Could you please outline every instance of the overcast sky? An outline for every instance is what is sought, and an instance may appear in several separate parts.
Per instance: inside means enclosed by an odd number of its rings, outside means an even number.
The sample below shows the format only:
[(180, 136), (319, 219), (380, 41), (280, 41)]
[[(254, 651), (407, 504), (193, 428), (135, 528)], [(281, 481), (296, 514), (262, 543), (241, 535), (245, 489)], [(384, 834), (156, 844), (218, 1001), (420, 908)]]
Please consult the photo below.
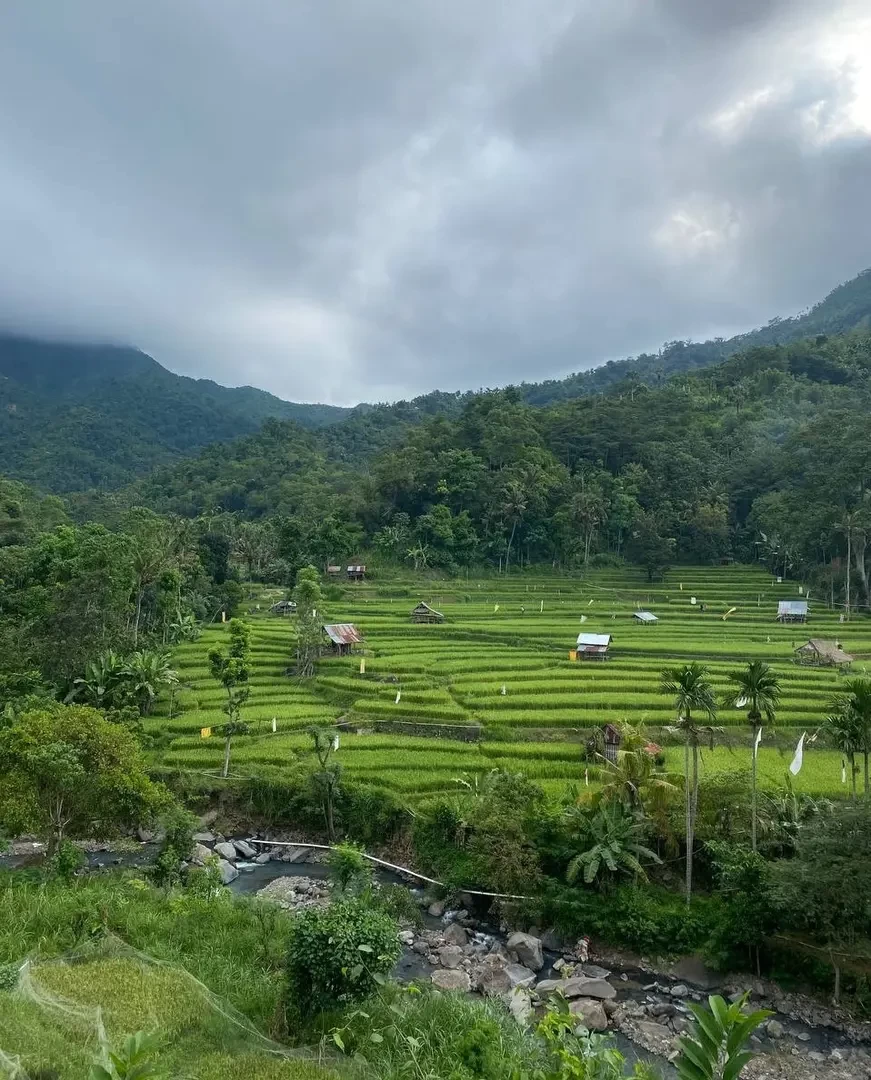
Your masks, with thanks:
[(247, 382), (291, 399), (344, 403), (558, 376), (677, 339), (740, 331), (803, 308), (871, 263), (871, 12), (867, 0), (226, 0), (83, 0), (65, 4), (4, 0), (0, 9), (0, 325), (19, 330), (137, 344), (173, 370), (234, 385)]

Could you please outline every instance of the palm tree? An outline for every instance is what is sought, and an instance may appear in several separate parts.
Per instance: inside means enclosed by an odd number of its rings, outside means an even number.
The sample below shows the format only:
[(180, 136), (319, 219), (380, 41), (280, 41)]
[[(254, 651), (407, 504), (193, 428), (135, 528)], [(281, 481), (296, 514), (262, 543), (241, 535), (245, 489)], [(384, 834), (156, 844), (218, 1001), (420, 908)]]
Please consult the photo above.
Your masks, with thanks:
[(757, 850), (757, 757), (756, 740), (764, 717), (768, 724), (773, 724), (780, 697), (780, 686), (778, 677), (764, 661), (755, 660), (748, 663), (743, 670), (731, 673), (729, 679), (733, 686), (726, 694), (724, 704), (740, 708), (747, 707), (747, 719), (751, 728), (752, 742), (751, 767), (751, 842), (753, 852)]
[(867, 800), (871, 795), (871, 784), (869, 784), (869, 755), (871, 755), (871, 679), (857, 677), (845, 681), (844, 686), (846, 693), (838, 697), (833, 704), (835, 711), (843, 715), (845, 722), (853, 727), (858, 743), (858, 749), (863, 753), (864, 771), (864, 793)]
[(178, 682), (178, 674), (170, 667), (171, 657), (169, 652), (140, 650), (133, 653), (126, 661), (123, 672), (128, 684), (128, 689), (131, 696), (136, 699), (141, 715), (145, 716), (149, 714), (161, 688)]
[(621, 802), (635, 812), (647, 813), (650, 808), (661, 809), (675, 788), (666, 776), (658, 769), (655, 758), (657, 748), (653, 748), (643, 729), (620, 723), (621, 744), (617, 751), (616, 760), (612, 761), (598, 749), (595, 755), (595, 761), (588, 771), (591, 779), (602, 785), (597, 789), (585, 789), (585, 795), (577, 800), (595, 804), (607, 802)]
[(850, 621), (851, 597), (851, 561), (853, 536), (859, 520), (860, 514), (856, 511), (845, 511), (842, 517), (835, 527), (837, 531), (842, 532), (846, 539), (845, 596), (845, 604), (846, 620)]
[(575, 805), (568, 808), (566, 814), (567, 824), (573, 836), (573, 845), (583, 849), (569, 861), (566, 878), (573, 885), (582, 873), (584, 883), (589, 885), (595, 882), (604, 869), (614, 875), (625, 873), (646, 881), (647, 876), (641, 860), (658, 863), (660, 858), (643, 843), (644, 824), (642, 819), (619, 803), (606, 803), (593, 810)]
[(716, 700), (706, 666), (694, 661), (681, 667), (663, 669), (661, 676), (661, 692), (674, 698), (677, 714), (677, 728), (684, 736), (685, 756), (686, 824), (686, 902), (691, 903), (694, 831), (698, 801), (698, 770), (700, 737), (705, 730), (713, 737), (713, 728), (699, 727), (692, 714), (702, 712), (709, 720), (716, 716)]
[(517, 527), (522, 521), (527, 509), (527, 497), (520, 484), (513, 482), (507, 485), (503, 494), (502, 513), (512, 522), (512, 526), (506, 549), (505, 564), (505, 571), (508, 573), (511, 551)]
[(856, 798), (856, 774), (855, 755), (861, 751), (863, 742), (862, 735), (855, 715), (851, 710), (842, 708), (839, 703), (838, 709), (825, 718), (822, 727), (826, 735), (847, 760), (849, 765), (851, 780), (851, 789), (852, 799)]

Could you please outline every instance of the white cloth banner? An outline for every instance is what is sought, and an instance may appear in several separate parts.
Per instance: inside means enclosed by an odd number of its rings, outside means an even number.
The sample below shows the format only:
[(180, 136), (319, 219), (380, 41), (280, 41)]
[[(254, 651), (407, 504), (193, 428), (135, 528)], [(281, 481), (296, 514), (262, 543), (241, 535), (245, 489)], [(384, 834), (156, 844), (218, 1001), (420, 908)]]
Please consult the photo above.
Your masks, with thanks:
[(803, 750), (806, 733), (802, 733), (797, 745), (794, 757), (789, 767), (791, 774), (795, 776), (800, 772), (803, 762)]
[(756, 737), (754, 743), (753, 752), (754, 760), (758, 755), (758, 750), (762, 737), (763, 728), (760, 726), (757, 731)]

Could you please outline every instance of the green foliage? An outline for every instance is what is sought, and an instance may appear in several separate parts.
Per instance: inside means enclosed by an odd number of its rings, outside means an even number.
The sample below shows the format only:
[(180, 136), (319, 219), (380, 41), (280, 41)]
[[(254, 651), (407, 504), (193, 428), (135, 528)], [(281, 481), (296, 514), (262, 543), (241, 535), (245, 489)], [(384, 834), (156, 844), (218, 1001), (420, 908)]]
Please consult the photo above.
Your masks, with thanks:
[(330, 850), (327, 861), (330, 868), (332, 878), (340, 893), (351, 895), (358, 895), (370, 892), (374, 881), (373, 865), (363, 854), (361, 848), (349, 843), (342, 843)]
[(137, 741), (127, 730), (106, 720), (99, 712), (82, 706), (56, 706), (26, 713), (0, 732), (0, 820), (12, 833), (33, 830), (48, 838), (50, 854), (67, 835), (91, 837), (112, 835), (121, 829), (149, 822), (166, 803), (167, 791), (149, 779)]
[(178, 883), (181, 879), (180, 864), (189, 859), (193, 846), (193, 836), (198, 824), (196, 817), (176, 802), (172, 802), (162, 814), (158, 823), (165, 833), (159, 853), (151, 867), (150, 874), (156, 884), (168, 887)]
[(581, 878), (586, 886), (594, 884), (604, 888), (621, 875), (627, 875), (641, 881), (648, 879), (642, 862), (659, 863), (659, 857), (643, 843), (647, 826), (642, 819), (619, 803), (604, 803), (595, 808), (572, 806), (566, 812), (566, 825), (572, 847), (580, 850), (569, 861), (566, 873), (567, 882), (575, 885)]
[(328, 908), (308, 908), (296, 917), (291, 928), (287, 956), (287, 971), (288, 1006), (292, 1013), (305, 1017), (363, 1000), (379, 985), (398, 957), (400, 949), (396, 923), (384, 912), (371, 907), (361, 900), (350, 898), (332, 903)]
[(763, 1021), (773, 1014), (767, 1010), (758, 1010), (748, 1015), (744, 1010), (748, 995), (729, 1005), (721, 996), (713, 995), (708, 998), (708, 1009), (694, 1003), (689, 1006), (695, 1018), (693, 1034), (679, 1038), (680, 1052), (676, 1065), (679, 1080), (735, 1080), (754, 1056), (747, 1048), (750, 1037)]
[(87, 860), (84, 854), (75, 844), (68, 840), (62, 840), (58, 845), (52, 856), (48, 860), (46, 866), (47, 872), (60, 880), (68, 883), (83, 866)]
[(146, 1078), (158, 1076), (160, 1071), (154, 1058), (159, 1048), (159, 1040), (154, 1036), (140, 1031), (128, 1037), (117, 1051), (106, 1050), (106, 1064), (98, 1063), (92, 1065), (89, 1080), (146, 1080)]
[(296, 675), (301, 678), (310, 678), (314, 673), (316, 660), (320, 653), (322, 629), (324, 618), (322, 610), (323, 600), (319, 575), (314, 566), (309, 565), (299, 570), (293, 596), (297, 606)]

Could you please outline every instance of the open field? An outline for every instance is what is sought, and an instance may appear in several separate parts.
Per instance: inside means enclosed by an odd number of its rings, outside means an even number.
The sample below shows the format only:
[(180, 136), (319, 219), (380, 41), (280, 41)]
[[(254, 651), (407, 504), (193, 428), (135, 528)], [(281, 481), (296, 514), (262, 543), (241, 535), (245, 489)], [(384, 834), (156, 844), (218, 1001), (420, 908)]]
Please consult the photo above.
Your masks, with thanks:
[[(811, 636), (837, 640), (856, 657), (853, 673), (871, 670), (871, 619), (856, 617), (846, 624), (812, 597), (808, 625), (776, 623), (777, 600), (798, 598), (798, 582), (778, 584), (755, 566), (675, 568), (664, 583), (648, 584), (640, 570), (593, 570), (587, 579), (530, 574), (517, 577), (443, 581), (404, 579), (344, 586), (342, 599), (326, 603), (327, 621), (356, 623), (365, 636), (366, 673), (360, 675), (360, 656), (323, 659), (314, 682), (302, 685), (285, 674), (294, 650), (293, 620), (267, 614), (271, 594), (257, 590), (261, 609), (250, 615), (254, 661), (250, 700), (243, 713), (253, 734), (235, 739), (233, 771), (286, 764), (309, 745), (304, 728), (345, 718), (353, 729), (342, 736), (340, 754), (348, 776), (374, 781), (411, 797), (453, 787), (455, 778), (501, 766), (521, 771), (553, 790), (583, 779), (581, 744), (595, 725), (620, 720), (645, 724), (654, 738), (669, 739), (660, 729), (674, 718), (672, 703), (658, 691), (662, 667), (694, 659), (708, 663), (719, 692), (726, 690), (728, 673), (754, 657), (768, 660), (781, 675), (783, 694), (774, 738), (767, 731), (759, 763), (763, 782), (782, 782), (792, 745), (802, 730), (815, 731), (843, 679), (834, 670), (805, 668), (793, 663), (793, 650)], [(158, 714), (146, 723), (175, 737), (160, 759), (176, 767), (215, 770), (221, 761), (221, 739), (201, 740), (200, 728), (222, 724), (223, 691), (209, 678), (205, 652), (227, 632), (216, 626), (178, 650), (176, 659), (183, 683), (173, 719)], [(740, 767), (749, 754), (744, 712), (722, 707), (718, 720), (728, 746), (704, 757), (703, 768)], [(811, 791), (841, 792), (840, 755), (811, 745), (796, 786)], [(481, 725), (482, 741), (474, 744), (420, 737), (417, 728), (372, 732), (372, 724), (399, 721), (406, 724)], [(606, 662), (568, 660), (579, 631), (613, 634), (611, 657)], [(412, 625), (408, 612), (422, 598), (447, 616), (441, 625)], [(646, 627), (631, 617), (640, 607), (654, 612), (660, 622)]]

